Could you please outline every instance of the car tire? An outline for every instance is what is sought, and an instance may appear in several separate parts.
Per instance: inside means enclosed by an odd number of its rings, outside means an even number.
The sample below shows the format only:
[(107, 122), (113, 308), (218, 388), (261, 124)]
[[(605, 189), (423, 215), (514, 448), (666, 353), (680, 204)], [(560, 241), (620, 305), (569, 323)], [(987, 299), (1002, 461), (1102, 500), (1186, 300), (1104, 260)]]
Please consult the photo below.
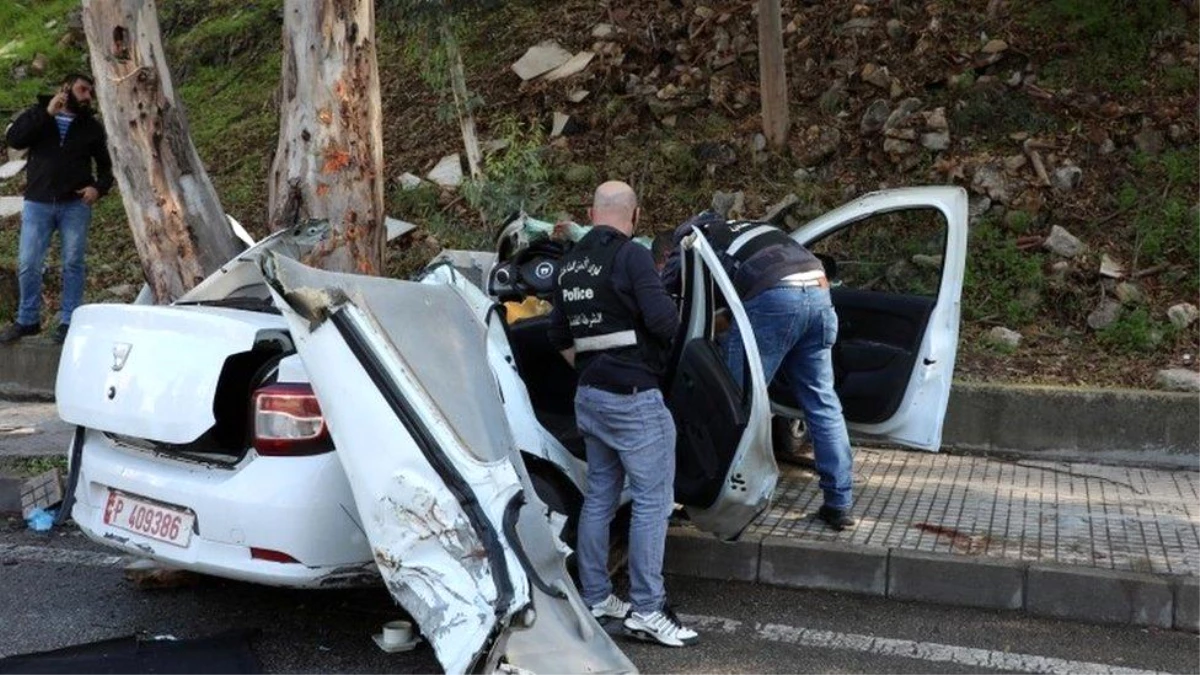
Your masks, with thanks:
[(776, 461), (812, 469), (816, 469), (811, 450), (811, 442), (804, 421), (778, 416), (774, 416), (772, 420), (772, 448)]

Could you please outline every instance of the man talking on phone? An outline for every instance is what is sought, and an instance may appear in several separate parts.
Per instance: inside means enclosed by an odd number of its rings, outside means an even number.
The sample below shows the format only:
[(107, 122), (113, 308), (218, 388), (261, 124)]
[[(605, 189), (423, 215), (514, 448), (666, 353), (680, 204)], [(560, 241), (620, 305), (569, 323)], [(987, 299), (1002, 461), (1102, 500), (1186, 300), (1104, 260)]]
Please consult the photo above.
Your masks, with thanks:
[(18, 270), (20, 299), (16, 321), (0, 333), (0, 344), (9, 344), (40, 331), (43, 265), (54, 233), (58, 232), (62, 249), (62, 288), (59, 323), (52, 336), (59, 344), (65, 340), (73, 311), (82, 301), (85, 277), (85, 251), (93, 204), (109, 190), (113, 183), (112, 166), (103, 125), (93, 114), (94, 81), (86, 75), (72, 74), (66, 78), (58, 92), (51, 97), (39, 97), (38, 103), (25, 110), (7, 130), (6, 139), (9, 147), (28, 150), (27, 177), (20, 233)]

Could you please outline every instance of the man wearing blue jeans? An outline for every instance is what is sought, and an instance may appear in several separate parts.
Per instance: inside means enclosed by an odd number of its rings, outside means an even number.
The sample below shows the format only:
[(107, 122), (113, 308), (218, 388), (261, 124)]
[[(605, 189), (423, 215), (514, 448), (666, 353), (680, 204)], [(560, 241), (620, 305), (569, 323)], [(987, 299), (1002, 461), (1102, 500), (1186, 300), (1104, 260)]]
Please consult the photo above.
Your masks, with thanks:
[[(667, 604), (662, 571), (668, 519), (673, 509), (676, 429), (658, 386), (669, 347), (679, 325), (677, 310), (662, 284), (649, 251), (630, 240), (640, 213), (635, 193), (627, 184), (613, 181), (598, 186), (589, 215), (595, 226), (561, 261), (548, 339), (580, 373), (574, 408), (578, 426), (585, 440), (588, 467), (586, 492), (577, 535), (578, 566), (583, 598), (598, 620), (620, 619), (629, 635), (675, 648), (697, 643), (698, 633), (683, 625)], [(630, 605), (615, 595), (608, 575), (609, 531), (627, 476), (632, 499), (632, 516), (629, 535)]]
[(113, 178), (103, 125), (92, 115), (93, 81), (85, 75), (72, 74), (53, 97), (41, 97), (38, 103), (24, 111), (6, 132), (8, 146), (28, 150), (27, 179), (19, 244), (18, 278), (20, 296), (16, 321), (0, 333), (0, 344), (9, 344), (40, 331), (43, 267), (53, 234), (58, 231), (62, 248), (62, 290), (59, 323), (53, 335), (57, 343), (65, 340), (73, 310), (82, 302), (85, 278), (85, 251), (93, 204), (112, 187)]
[[(816, 516), (839, 532), (856, 524), (852, 514), (852, 453), (841, 405), (834, 388), (832, 349), (837, 337), (838, 325), (822, 263), (810, 252), (771, 224), (751, 221), (727, 221), (709, 210), (692, 218), (675, 230), (675, 244), (663, 271), (665, 286), (677, 292), (681, 283), (679, 249), (698, 227), (721, 258), (722, 264), (737, 289), (759, 349), (766, 381), (770, 383), (781, 369), (798, 403), (802, 406), (813, 443), (816, 466), (824, 501)], [(743, 383), (745, 354), (740, 327), (735, 324), (722, 344), (733, 381)]]

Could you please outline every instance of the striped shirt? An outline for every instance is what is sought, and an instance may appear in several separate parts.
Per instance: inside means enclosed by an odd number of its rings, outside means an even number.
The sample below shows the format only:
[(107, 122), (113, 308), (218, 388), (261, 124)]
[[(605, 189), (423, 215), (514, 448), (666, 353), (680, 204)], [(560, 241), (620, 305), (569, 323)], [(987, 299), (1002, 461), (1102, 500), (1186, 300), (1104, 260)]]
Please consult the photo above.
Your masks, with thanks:
[(60, 137), (60, 146), (65, 142), (66, 135), (70, 126), (74, 120), (76, 116), (66, 113), (58, 113), (55, 118)]

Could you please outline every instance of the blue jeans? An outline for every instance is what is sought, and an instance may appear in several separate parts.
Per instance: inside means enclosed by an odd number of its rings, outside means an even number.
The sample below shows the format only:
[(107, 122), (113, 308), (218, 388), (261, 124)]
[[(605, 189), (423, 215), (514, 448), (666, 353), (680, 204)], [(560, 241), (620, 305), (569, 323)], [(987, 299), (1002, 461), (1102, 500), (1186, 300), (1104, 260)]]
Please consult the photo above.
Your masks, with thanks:
[(17, 322), (24, 325), (41, 325), (42, 277), (45, 258), (54, 232), (59, 231), (62, 248), (62, 267), (61, 324), (69, 324), (72, 313), (81, 304), (84, 288), (87, 233), (92, 213), (91, 207), (78, 200), (55, 203), (34, 202), (26, 200), (23, 207), (19, 247), (19, 286), (20, 298)]
[[(776, 287), (763, 292), (743, 303), (762, 358), (765, 379), (769, 384), (781, 368), (795, 398), (803, 409), (814, 448), (815, 461), (825, 505), (845, 510), (852, 505), (852, 453), (841, 405), (834, 388), (832, 349), (837, 337), (838, 321), (828, 290), (815, 287)], [(725, 357), (736, 382), (744, 383), (744, 349), (739, 328), (735, 323), (725, 341)]]
[(616, 394), (581, 385), (577, 390), (575, 405), (578, 426), (585, 439), (588, 466), (586, 493), (578, 525), (577, 559), (584, 601), (590, 606), (602, 602), (613, 590), (607, 570), (610, 526), (618, 506), (626, 475), (629, 479), (632, 501), (632, 515), (629, 537), (630, 598), (634, 611), (648, 613), (660, 610), (666, 601), (662, 570), (668, 519), (673, 509), (676, 427), (658, 389), (642, 391), (632, 395)]

